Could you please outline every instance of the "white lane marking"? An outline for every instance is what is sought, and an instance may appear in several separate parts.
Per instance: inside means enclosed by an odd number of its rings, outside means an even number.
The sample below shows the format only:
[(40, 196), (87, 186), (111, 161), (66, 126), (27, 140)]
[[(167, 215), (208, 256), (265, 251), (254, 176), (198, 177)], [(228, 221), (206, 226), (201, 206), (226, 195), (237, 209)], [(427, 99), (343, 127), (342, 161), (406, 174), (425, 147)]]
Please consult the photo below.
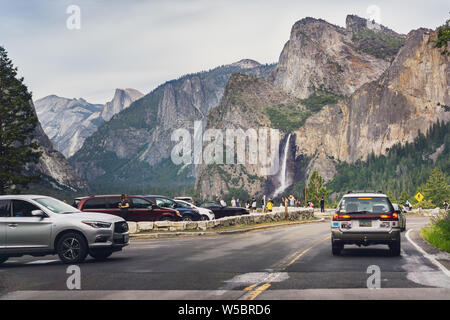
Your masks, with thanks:
[(450, 271), (443, 265), (438, 261), (436, 259), (434, 256), (429, 254), (418, 245), (411, 239), (409, 235), (412, 230), (415, 230), (413, 229), (409, 229), (406, 234), (405, 236), (410, 243), (426, 258), (441, 270), (446, 276), (450, 277)]
[(46, 264), (58, 261), (59, 260), (36, 260), (38, 261), (34, 261), (26, 263), (26, 264), (30, 265), (28, 264)]

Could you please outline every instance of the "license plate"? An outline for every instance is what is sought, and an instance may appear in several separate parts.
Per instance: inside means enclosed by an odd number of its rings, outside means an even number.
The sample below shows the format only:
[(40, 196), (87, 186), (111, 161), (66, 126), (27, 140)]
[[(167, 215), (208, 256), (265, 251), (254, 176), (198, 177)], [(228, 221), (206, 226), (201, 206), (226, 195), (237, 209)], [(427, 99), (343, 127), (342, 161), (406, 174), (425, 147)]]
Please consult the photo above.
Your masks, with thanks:
[(128, 235), (123, 235), (123, 243), (128, 243), (129, 241), (129, 235), (127, 234)]
[(372, 221), (360, 221), (359, 224), (360, 227), (372, 227)]

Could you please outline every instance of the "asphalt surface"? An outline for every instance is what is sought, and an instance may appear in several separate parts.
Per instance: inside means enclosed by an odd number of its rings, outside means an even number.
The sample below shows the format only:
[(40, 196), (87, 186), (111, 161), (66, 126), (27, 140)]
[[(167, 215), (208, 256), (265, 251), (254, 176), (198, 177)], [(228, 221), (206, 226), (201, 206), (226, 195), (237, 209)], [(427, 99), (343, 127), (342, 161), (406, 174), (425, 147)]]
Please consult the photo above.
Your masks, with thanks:
[[(89, 258), (81, 265), (81, 290), (68, 290), (66, 283), (69, 276), (66, 272), (68, 266), (60, 263), (56, 256), (12, 258), (0, 267), (0, 299), (241, 299), (245, 300), (264, 299), (450, 299), (450, 274), (447, 270), (450, 260), (450, 255), (432, 251), (420, 237), (418, 232), (429, 220), (425, 217), (409, 217), (407, 224), (408, 230), (402, 234), (402, 256), (390, 257), (386, 246), (374, 246), (368, 247), (346, 246), (341, 256), (335, 257), (331, 255), (329, 222), (306, 224), (258, 231), (242, 234), (136, 241), (106, 261), (99, 262)], [(367, 281), (371, 274), (366, 272), (370, 265), (379, 266), (381, 273), (381, 289), (367, 289)], [(415, 245), (428, 251), (421, 252)]]

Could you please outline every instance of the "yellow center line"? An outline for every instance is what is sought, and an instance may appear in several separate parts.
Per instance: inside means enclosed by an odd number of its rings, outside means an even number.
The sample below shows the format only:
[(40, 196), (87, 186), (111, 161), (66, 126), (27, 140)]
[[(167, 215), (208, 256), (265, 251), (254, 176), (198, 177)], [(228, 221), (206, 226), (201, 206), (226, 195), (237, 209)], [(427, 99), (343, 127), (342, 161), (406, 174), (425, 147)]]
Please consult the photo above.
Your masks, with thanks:
[(256, 288), (257, 284), (253, 284), (243, 289), (245, 291), (251, 291), (255, 286)]
[(272, 285), (268, 282), (258, 287), (247, 295), (247, 296), (244, 297), (244, 300), (253, 300), (259, 295), (266, 290)]
[[(249, 291), (245, 296), (244, 294), (243, 300), (253, 300), (271, 286), (271, 282), (275, 281), (279, 277), (281, 273), (279, 273), (274, 276), (270, 276), (265, 279), (267, 282), (257, 287), (258, 283), (256, 283), (245, 288), (244, 291)], [(328, 235), (326, 237), (320, 240), (315, 243), (310, 247), (304, 250), (294, 257), (288, 264), (281, 268), (281, 270), (285, 270), (288, 267), (297, 261), (308, 252), (317, 245), (325, 241), (332, 236)], [(297, 253), (295, 253), (288, 256), (288, 258), (293, 256)]]

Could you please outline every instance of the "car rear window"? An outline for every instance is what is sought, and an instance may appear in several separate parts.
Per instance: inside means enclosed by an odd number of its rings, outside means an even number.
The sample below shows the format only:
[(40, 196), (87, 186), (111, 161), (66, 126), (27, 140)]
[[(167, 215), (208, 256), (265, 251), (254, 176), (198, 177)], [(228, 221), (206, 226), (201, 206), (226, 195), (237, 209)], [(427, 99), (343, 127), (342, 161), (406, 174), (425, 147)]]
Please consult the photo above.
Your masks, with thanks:
[(387, 197), (363, 197), (344, 197), (341, 201), (338, 207), (338, 213), (345, 213), (349, 214), (354, 213), (367, 213), (382, 214), (392, 212), (393, 210), (392, 204), (390, 202)]

